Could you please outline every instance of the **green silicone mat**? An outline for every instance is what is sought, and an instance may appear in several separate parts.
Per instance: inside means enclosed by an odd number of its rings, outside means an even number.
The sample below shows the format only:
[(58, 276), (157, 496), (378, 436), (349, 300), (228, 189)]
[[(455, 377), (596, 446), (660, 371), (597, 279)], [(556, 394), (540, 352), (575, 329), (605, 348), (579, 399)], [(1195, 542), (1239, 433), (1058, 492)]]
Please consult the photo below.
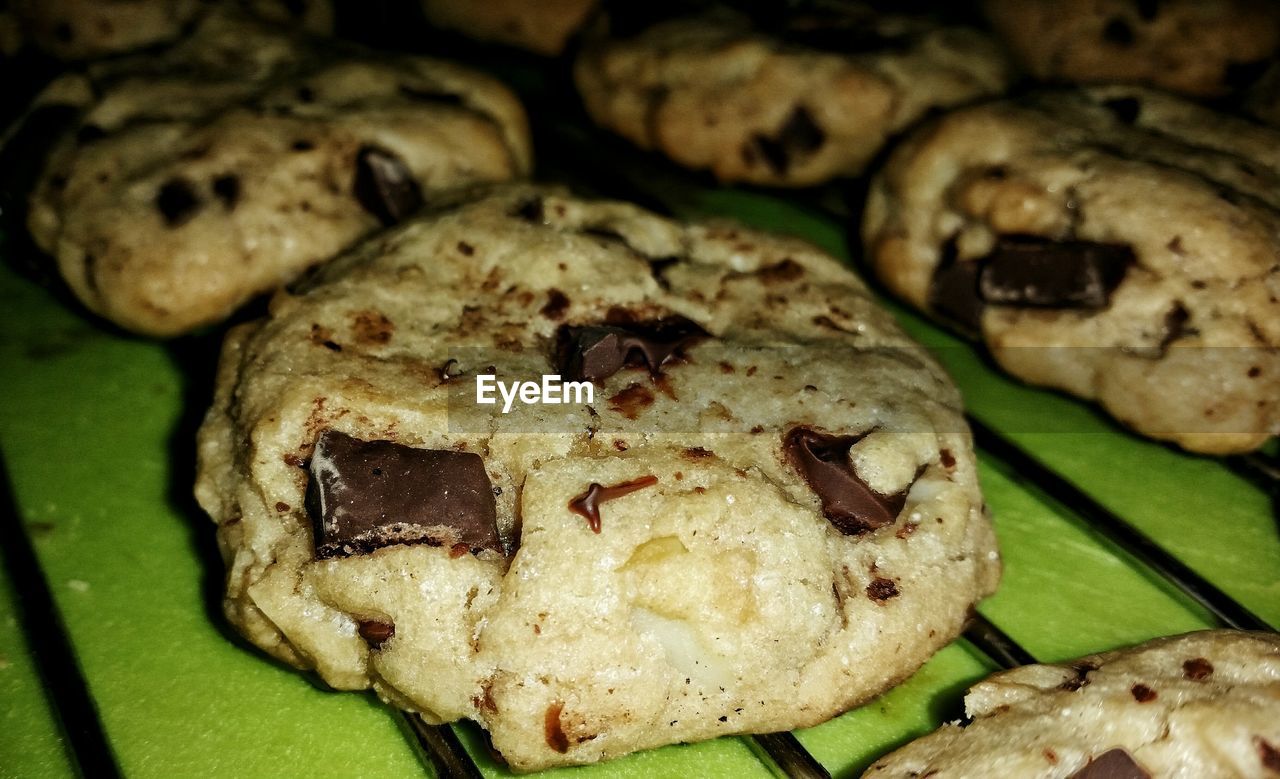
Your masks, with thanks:
[[(237, 639), (221, 620), (217, 600), (222, 574), (210, 524), (191, 500), (194, 430), (207, 402), (216, 333), (162, 345), (115, 332), (6, 266), (0, 269), (0, 439), (19, 521), (56, 611), (77, 663), (75, 668), (46, 668), (44, 673), (71, 678), (78, 671), (119, 770), (134, 777), (416, 776), (428, 771), (414, 739), (396, 716), (369, 695), (328, 692), (311, 679), (273, 662)], [(961, 387), (974, 416), (1126, 520), (1271, 625), (1280, 624), (1280, 545), (1274, 508), (1265, 493), (1218, 460), (1190, 455), (1128, 435), (1083, 403), (1020, 385), (994, 372), (978, 352), (887, 300), (906, 329), (934, 350)], [(1005, 563), (1003, 587), (979, 611), (1039, 659), (1054, 660), (1216, 624), (1211, 614), (1107, 540), (1005, 459), (980, 452), (981, 479), (995, 519)], [(962, 639), (942, 651), (904, 685), (826, 724), (796, 734), (803, 745), (835, 776), (856, 776), (874, 757), (961, 714), (962, 690), (997, 667), (982, 652)], [(0, 578), (0, 777), (62, 777), (75, 772), (72, 747), (38, 667), (23, 629), (13, 578)], [(694, 177), (646, 172), (628, 182), (684, 217), (722, 216), (805, 237), (848, 259), (847, 224), (806, 200), (776, 193), (715, 188)], [(745, 739), (728, 738), (695, 745), (672, 746), (569, 772), (576, 777), (742, 777), (771, 775)], [(508, 775), (489, 756), (477, 729), (462, 725), (457, 732), (486, 776)]]

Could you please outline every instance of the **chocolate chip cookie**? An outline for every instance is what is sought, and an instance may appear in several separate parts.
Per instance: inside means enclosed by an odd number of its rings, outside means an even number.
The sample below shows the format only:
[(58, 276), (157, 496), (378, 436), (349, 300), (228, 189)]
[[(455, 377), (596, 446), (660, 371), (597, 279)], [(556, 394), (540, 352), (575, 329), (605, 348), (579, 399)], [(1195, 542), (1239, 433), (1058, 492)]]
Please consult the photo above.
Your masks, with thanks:
[(222, 318), (257, 293), (276, 288), (366, 234), (409, 215), (441, 189), (520, 176), (530, 169), (529, 142), (524, 111), (508, 90), (493, 79), (452, 64), (416, 56), (377, 54), (279, 31), (221, 13), (206, 19), (192, 37), (163, 54), (106, 61), (54, 82), (40, 99), (43, 106), (71, 105), (81, 109), (73, 128), (54, 150), (34, 193), (28, 223), (38, 245), (53, 256), (73, 292), (92, 310), (129, 329), (152, 335), (173, 335)]
[(985, 14), (1022, 65), (1039, 79), (1083, 83), (1114, 82), (1152, 85), (1194, 96), (1218, 96), (1239, 90), (1257, 78), (1280, 46), (1280, 5), (1266, 0), (1224, 0), (1217, 2), (1183, 0), (984, 0)]
[(685, 167), (709, 170), (721, 181), (798, 187), (860, 172), (889, 138), (933, 109), (949, 107), (1001, 92), (1011, 77), (997, 44), (976, 30), (942, 25), (924, 18), (879, 14), (860, 4), (816, 5), (811, 12), (757, 16), (721, 9), (656, 24), (636, 33), (615, 24), (612, 36), (589, 36), (575, 65), (575, 80), (591, 119), (646, 149), (658, 150)]
[(1128, 87), (1098, 87), (1080, 91), (1048, 91), (956, 112), (920, 130), (898, 148), (871, 187), (863, 228), (868, 257), (885, 284), (912, 304), (985, 341), (997, 363), (1019, 378), (1096, 401), (1125, 425), (1197, 452), (1249, 451), (1280, 431), (1280, 166), (1280, 133), (1161, 93)]
[(972, 723), (947, 725), (878, 761), (863, 775), (867, 779), (993, 776), (1083, 779), (1173, 777), (1265, 777), (1280, 774), (1280, 635), (1220, 630), (1159, 639), (1136, 647), (1095, 655), (1065, 664), (1027, 666), (994, 675), (970, 689), (964, 703)]
[(192, 28), (206, 14), (220, 6), (236, 7), (265, 21), (285, 24), (319, 34), (332, 33), (334, 13), (330, 0), (10, 0), (15, 12), (32, 43), (47, 53), (64, 60), (78, 60), (123, 53), (142, 48), (174, 41)]
[(421, 0), (420, 5), (427, 20), (438, 27), (458, 31), (472, 38), (504, 44), (548, 56), (561, 54), (568, 42), (588, 20), (599, 4), (599, 0), (540, 0), (534, 3), (523, 0), (489, 0), (479, 3), (468, 0)]
[(387, 701), (435, 720), (477, 719), (512, 766), (522, 770), (600, 760), (650, 746), (816, 724), (900, 682), (960, 631), (972, 604), (995, 589), (1000, 567), (956, 390), (936, 364), (901, 332), (853, 274), (809, 244), (724, 224), (681, 225), (623, 203), (584, 200), (524, 186), (410, 221), (327, 266), (297, 290), (277, 293), (266, 320), (234, 328), (224, 346), (216, 398), (199, 436), (198, 500), (215, 520), (228, 565), (226, 612), (238, 629), (264, 650), (345, 690), (372, 687)]

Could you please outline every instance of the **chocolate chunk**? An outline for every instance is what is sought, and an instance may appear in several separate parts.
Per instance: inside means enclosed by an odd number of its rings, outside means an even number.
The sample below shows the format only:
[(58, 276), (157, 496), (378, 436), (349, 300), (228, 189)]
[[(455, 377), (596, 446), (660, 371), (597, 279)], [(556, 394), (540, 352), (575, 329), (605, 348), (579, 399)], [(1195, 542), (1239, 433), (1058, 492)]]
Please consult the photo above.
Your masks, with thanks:
[(1124, 20), (1118, 17), (1115, 17), (1108, 21), (1103, 30), (1103, 38), (1109, 42), (1121, 46), (1130, 46), (1134, 41), (1134, 32), (1131, 26)]
[(482, 459), (474, 453), (413, 448), (387, 441), (363, 441), (330, 429), (319, 437), (312, 460), (305, 504), (316, 526), (315, 551), (318, 559), (364, 554), (389, 545), (420, 543), (448, 546), (465, 543), (471, 550), (503, 551), (497, 529), (494, 493)]
[(155, 199), (156, 208), (160, 211), (168, 227), (176, 227), (188, 221), (199, 208), (201, 204), (192, 185), (184, 179), (175, 178), (162, 185)]
[(212, 183), (212, 189), (214, 193), (224, 204), (229, 209), (234, 208), (240, 195), (240, 181), (237, 176), (228, 174), (215, 178)]
[(905, 505), (907, 489), (893, 495), (883, 495), (873, 490), (857, 475), (848, 459), (849, 449), (863, 436), (842, 436), (824, 433), (804, 427), (794, 427), (784, 436), (784, 450), (790, 463), (804, 478), (820, 499), (825, 517), (844, 535), (859, 535), (892, 524)]
[(353, 188), (355, 197), (365, 209), (376, 216), (385, 225), (395, 224), (419, 209), (424, 201), (419, 185), (411, 171), (401, 158), (388, 150), (372, 145), (364, 145), (356, 154), (356, 170)]
[(563, 377), (570, 380), (586, 380), (602, 382), (625, 367), (646, 366), (653, 377), (658, 377), (663, 366), (680, 355), (684, 349), (693, 343), (709, 336), (699, 325), (681, 316), (669, 316), (661, 319), (614, 324), (578, 326), (564, 325), (558, 332), (556, 362)]
[(1137, 98), (1131, 97), (1107, 99), (1102, 103), (1103, 107), (1110, 111), (1118, 120), (1126, 124), (1134, 124), (1141, 112), (1141, 103)]
[(1140, 703), (1148, 703), (1155, 700), (1158, 696), (1157, 692), (1148, 686), (1140, 684), (1134, 684), (1131, 688), (1131, 694), (1136, 701)]
[(1259, 60), (1250, 62), (1232, 62), (1227, 64), (1224, 71), (1223, 81), (1226, 86), (1234, 90), (1239, 90), (1248, 87), (1258, 81), (1267, 71), (1271, 64), (1271, 60)]
[(893, 580), (881, 577), (876, 577), (866, 588), (866, 594), (869, 599), (875, 602), (882, 603), (900, 594), (895, 582)]
[(1212, 664), (1205, 658), (1195, 658), (1184, 661), (1183, 665), (1183, 671), (1185, 678), (1198, 681), (1203, 680), (1212, 675), (1214, 668)]
[(559, 320), (563, 318), (566, 311), (570, 305), (570, 299), (561, 291), (552, 287), (547, 293), (547, 301), (539, 312), (550, 320)]
[(978, 288), (983, 301), (994, 304), (1062, 308), (1100, 309), (1107, 305), (1111, 294), (1121, 281), (1134, 259), (1132, 249), (1125, 245), (1075, 241), (1056, 241), (1030, 236), (1002, 236), (993, 251), (982, 260)]
[(586, 492), (572, 499), (568, 505), (569, 509), (587, 519), (590, 529), (598, 535), (601, 531), (601, 519), (598, 505), (604, 502), (619, 498), (636, 491), (657, 484), (657, 477), (650, 475), (626, 482), (606, 487), (594, 482), (590, 484)]
[(982, 264), (977, 261), (958, 261), (955, 240), (944, 245), (941, 260), (935, 271), (929, 288), (928, 303), (930, 309), (949, 320), (971, 336), (978, 336), (981, 331), (981, 321), (984, 305), (978, 290), (978, 279)]
[(393, 623), (376, 620), (360, 620), (358, 624), (358, 633), (363, 638), (376, 650), (384, 643), (395, 635), (395, 627)]
[(1280, 750), (1259, 736), (1255, 736), (1254, 741), (1258, 751), (1260, 762), (1268, 771), (1280, 773)]
[(792, 159), (815, 151), (823, 145), (827, 136), (803, 106), (797, 106), (780, 129), (773, 137), (758, 134), (753, 137), (753, 144), (776, 174), (785, 175), (790, 167)]
[(569, 750), (569, 741), (562, 728), (560, 717), (564, 707), (564, 702), (557, 702), (547, 708), (544, 715), (544, 733), (546, 742), (550, 748), (559, 753), (564, 754)]
[(1150, 774), (1137, 763), (1124, 748), (1115, 748), (1107, 751), (1090, 761), (1087, 765), (1070, 775), (1069, 779), (1150, 779)]

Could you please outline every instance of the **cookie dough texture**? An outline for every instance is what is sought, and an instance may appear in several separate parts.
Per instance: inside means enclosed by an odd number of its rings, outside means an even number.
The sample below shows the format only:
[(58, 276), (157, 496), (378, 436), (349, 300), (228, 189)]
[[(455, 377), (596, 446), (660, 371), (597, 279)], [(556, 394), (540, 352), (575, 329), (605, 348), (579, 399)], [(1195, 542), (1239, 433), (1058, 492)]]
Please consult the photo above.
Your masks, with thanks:
[(1027, 666), (995, 675), (971, 688), (965, 699), (966, 712), (973, 721), (966, 726), (951, 723), (880, 760), (863, 775), (867, 779), (885, 779), (928, 776), (938, 779), (996, 776), (1054, 779), (1069, 777), (1108, 750), (1122, 748), (1151, 776), (1172, 779), (1211, 777), (1271, 777), (1280, 771), (1280, 635), (1221, 630), (1158, 639), (1140, 646), (1087, 657), (1067, 664)]
[(427, 20), (435, 26), (460, 32), (469, 37), (525, 49), (541, 55), (554, 56), (562, 53), (570, 39), (584, 26), (599, 4), (599, 0), (541, 0), (535, 3), (524, 0), (490, 0), (481, 3), (470, 0), (421, 0), (421, 7)]
[(722, 9), (657, 24), (635, 36), (589, 37), (575, 65), (575, 80), (588, 113), (595, 122), (643, 148), (661, 152), (685, 167), (708, 170), (722, 181), (799, 187), (861, 172), (890, 137), (929, 112), (1000, 93), (1010, 80), (1009, 68), (998, 46), (984, 34), (972, 29), (941, 26), (924, 19), (874, 13), (854, 3), (838, 16), (788, 15), (775, 24), (755, 23), (747, 16)]
[(9, 0), (15, 15), (19, 18), (31, 41), (43, 51), (63, 60), (79, 60), (124, 53), (146, 47), (172, 42), (190, 30), (204, 15), (221, 6), (237, 8), (262, 20), (321, 34), (332, 33), (334, 12), (330, 0)]
[[(904, 679), (961, 630), (971, 605), (994, 589), (1000, 567), (956, 390), (933, 361), (905, 337), (852, 273), (808, 244), (724, 224), (682, 226), (623, 203), (582, 201), (552, 191), (516, 188), (405, 225), (326, 267), (305, 294), (278, 293), (265, 320), (235, 328), (226, 340), (214, 404), (199, 435), (198, 500), (215, 520), (228, 567), (226, 613), (238, 629), (266, 651), (343, 689), (375, 688), (384, 699), (437, 721), (472, 717), (489, 730), (496, 748), (518, 769), (591, 762), (656, 745), (816, 724)], [(408, 544), (318, 562), (304, 500), (307, 458), (324, 430), (411, 446), (479, 453), (495, 489), (499, 531), (509, 555)], [(533, 380), (553, 370), (551, 354), (559, 326), (673, 315), (686, 316), (711, 334), (653, 377), (644, 368), (625, 368), (596, 386), (593, 404), (519, 406), (509, 414), (474, 403), (474, 374)], [(797, 425), (861, 437), (844, 460), (866, 484), (885, 495), (907, 492), (905, 505), (890, 525), (858, 535), (843, 535), (825, 518), (818, 498), (783, 452), (784, 434)], [(600, 533), (568, 505), (592, 484), (616, 485), (650, 477), (658, 482), (600, 505)], [(357, 630), (363, 619), (394, 624), (394, 636), (375, 649)]]
[(208, 16), (192, 37), (164, 53), (105, 61), (55, 81), (40, 98), (42, 106), (71, 105), (81, 110), (75, 126), (54, 148), (32, 197), (28, 224), (38, 245), (53, 256), (73, 292), (92, 310), (129, 329), (152, 335), (172, 335), (221, 319), (253, 295), (277, 287), (441, 189), (525, 175), (530, 166), (530, 148), (524, 111), (507, 89), (490, 78), (449, 63), (416, 56), (380, 54), (277, 31), (231, 14)]
[(896, 151), (872, 185), (863, 225), (867, 254), (876, 272), (897, 295), (945, 320), (936, 282), (949, 267), (978, 267), (1004, 239), (1040, 241), (1048, 248), (1099, 244), (1132, 252), (1133, 260), (1103, 306), (1094, 308), (990, 302), (984, 305), (969, 282), (977, 318), (971, 323), (1003, 369), (1029, 382), (1057, 388), (1099, 403), (1126, 426), (1195, 451), (1218, 453), (1253, 449), (1280, 431), (1280, 156), (1280, 133), (1159, 93), (1128, 87), (1101, 87), (1078, 91), (1050, 91), (958, 111), (918, 131)]
[(1083, 83), (1115, 82), (1151, 85), (1195, 96), (1220, 96), (1247, 86), (1266, 66), (1266, 61), (1280, 49), (1280, 5), (1266, 0), (1163, 0), (983, 0), (987, 18), (1021, 64), (1038, 79)]

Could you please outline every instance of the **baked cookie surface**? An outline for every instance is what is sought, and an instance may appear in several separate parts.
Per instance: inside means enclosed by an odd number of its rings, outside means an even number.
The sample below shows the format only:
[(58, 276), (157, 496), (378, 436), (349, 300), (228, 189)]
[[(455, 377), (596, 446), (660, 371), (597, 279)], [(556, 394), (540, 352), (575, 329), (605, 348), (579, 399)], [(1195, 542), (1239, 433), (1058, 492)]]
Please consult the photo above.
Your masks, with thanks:
[(42, 106), (70, 105), (80, 112), (71, 130), (55, 145), (32, 197), (28, 225), (38, 245), (53, 256), (73, 292), (92, 310), (129, 329), (152, 335), (173, 335), (222, 318), (257, 293), (275, 288), (380, 226), (407, 216), (440, 189), (524, 175), (531, 163), (524, 111), (508, 90), (493, 79), (452, 64), (416, 56), (373, 54), (334, 42), (285, 34), (234, 15), (208, 16), (190, 38), (163, 53), (105, 61), (55, 81), (38, 99)]
[(872, 184), (863, 225), (864, 242), (875, 271), (897, 295), (964, 331), (980, 336), (1000, 366), (1019, 378), (1094, 400), (1129, 428), (1198, 451), (1216, 453), (1254, 449), (1280, 430), (1280, 141), (1277, 132), (1161, 93), (1128, 87), (1100, 87), (1079, 91), (1050, 91), (961, 110), (921, 129), (900, 146)]
[(1222, 630), (1191, 633), (1057, 665), (1032, 665), (997, 674), (971, 688), (965, 699), (969, 725), (949, 724), (878, 761), (863, 775), (868, 779), (929, 776), (937, 778), (1000, 776), (1039, 779), (1126, 777), (1134, 778), (1269, 777), (1280, 774), (1280, 635)]
[(1038, 79), (1082, 83), (1106, 82), (1144, 84), (1196, 96), (1218, 96), (1239, 90), (1257, 77), (1280, 47), (1280, 5), (1264, 0), (1165, 0), (1161, 1), (1109, 0), (983, 0), (988, 19), (1023, 66)]
[(540, 0), (534, 3), (523, 0), (489, 0), (479, 3), (468, 0), (421, 0), (420, 4), (424, 15), (433, 25), (460, 32), (469, 37), (517, 47), (548, 56), (560, 55), (572, 37), (587, 21), (599, 4), (599, 0)]
[[(322, 270), (302, 294), (278, 293), (267, 320), (234, 329), (225, 344), (215, 402), (200, 433), (197, 496), (215, 521), (229, 568), (225, 611), (237, 628), (263, 649), (344, 689), (375, 688), (384, 699), (437, 721), (472, 717), (483, 725), (506, 760), (521, 769), (590, 762), (657, 745), (816, 724), (889, 688), (960, 632), (972, 604), (995, 589), (1000, 567), (955, 389), (931, 358), (906, 338), (847, 268), (805, 243), (722, 224), (682, 226), (623, 203), (583, 201), (544, 189), (512, 188), (384, 233)], [(477, 404), (478, 375), (534, 381), (551, 373), (592, 383), (594, 398), (551, 405)]]
[(292, 26), (317, 34), (332, 33), (334, 12), (330, 0), (11, 0), (11, 5), (31, 41), (42, 50), (60, 59), (75, 60), (118, 54), (175, 40), (191, 29), (203, 16), (219, 5), (237, 7), (266, 21)]
[(962, 27), (946, 27), (922, 18), (879, 14), (858, 3), (826, 11), (756, 19), (725, 9), (659, 23), (633, 35), (588, 37), (575, 64), (575, 81), (588, 113), (595, 122), (643, 148), (661, 152), (685, 167), (710, 170), (719, 180), (783, 186), (803, 186), (861, 172), (887, 139), (930, 111), (1002, 92), (1011, 76), (999, 47), (983, 33)]

